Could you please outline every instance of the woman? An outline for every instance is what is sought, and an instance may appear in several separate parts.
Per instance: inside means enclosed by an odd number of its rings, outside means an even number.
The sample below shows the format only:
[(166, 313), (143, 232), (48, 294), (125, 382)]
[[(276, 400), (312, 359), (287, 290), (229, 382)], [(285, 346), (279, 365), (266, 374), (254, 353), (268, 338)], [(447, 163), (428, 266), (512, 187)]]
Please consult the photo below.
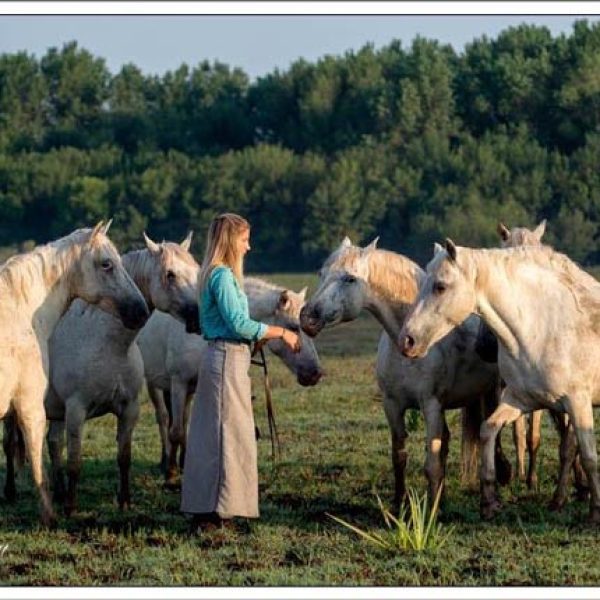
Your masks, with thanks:
[(300, 349), (299, 335), (290, 330), (257, 322), (249, 318), (247, 298), (243, 290), (243, 258), (250, 249), (249, 241), (250, 229), (249, 222), (237, 215), (228, 213), (214, 218), (209, 229), (206, 249), (200, 276), (200, 319), (202, 332), (208, 343), (204, 351), (198, 379), (197, 391), (190, 424), (182, 486), (181, 511), (194, 514), (192, 525), (194, 530), (210, 528), (236, 516), (250, 518), (258, 517), (258, 481), (257, 454), (248, 370), (250, 365), (250, 344), (280, 337), (294, 352)]

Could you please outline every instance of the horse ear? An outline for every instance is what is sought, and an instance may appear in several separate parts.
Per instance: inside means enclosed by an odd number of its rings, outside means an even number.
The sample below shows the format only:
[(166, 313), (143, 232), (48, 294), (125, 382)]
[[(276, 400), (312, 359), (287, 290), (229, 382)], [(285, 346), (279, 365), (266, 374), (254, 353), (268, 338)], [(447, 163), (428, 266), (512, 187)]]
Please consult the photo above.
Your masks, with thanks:
[(306, 294), (308, 290), (308, 287), (304, 287), (299, 293), (298, 291), (298, 295), (302, 303), (303, 302), (304, 302), (306, 298)]
[(498, 221), (497, 227), (497, 231), (503, 241), (507, 241), (510, 237), (510, 231), (503, 223), (499, 222)]
[(536, 228), (533, 233), (537, 238), (539, 242), (543, 236), (545, 232), (547, 222), (544, 218)]
[(434, 245), (434, 256), (438, 254), (439, 252), (443, 251), (443, 249), (442, 245), (437, 242), (435, 242)]
[(352, 243), (349, 237), (347, 236), (345, 236), (341, 243), (340, 247), (344, 248), (347, 247), (352, 246)]
[(187, 235), (185, 239), (180, 243), (180, 247), (186, 251), (189, 251), (190, 248), (193, 235), (193, 231), (191, 230), (190, 230)]
[(109, 219), (109, 221), (104, 225), (103, 230), (104, 235), (107, 235), (111, 225), (112, 225), (113, 219)]
[(104, 222), (105, 221), (101, 220), (95, 226), (92, 230), (92, 231), (88, 240), (88, 244), (93, 245), (94, 241), (98, 234), (102, 232), (104, 226)]
[(280, 295), (278, 302), (278, 309), (281, 310), (286, 310), (290, 307), (291, 301), (289, 297), (289, 295), (288, 290), (283, 290)]
[(147, 235), (145, 231), (144, 230), (143, 235), (146, 246), (150, 252), (154, 254), (158, 254), (161, 250), (161, 246), (150, 239)]
[(450, 238), (446, 238), (445, 243), (445, 248), (451, 261), (454, 262), (456, 261), (457, 253), (457, 249), (454, 243)]
[(364, 254), (365, 253), (369, 253), (375, 250), (376, 249), (379, 238), (379, 236), (378, 236), (372, 240), (370, 244), (363, 249)]

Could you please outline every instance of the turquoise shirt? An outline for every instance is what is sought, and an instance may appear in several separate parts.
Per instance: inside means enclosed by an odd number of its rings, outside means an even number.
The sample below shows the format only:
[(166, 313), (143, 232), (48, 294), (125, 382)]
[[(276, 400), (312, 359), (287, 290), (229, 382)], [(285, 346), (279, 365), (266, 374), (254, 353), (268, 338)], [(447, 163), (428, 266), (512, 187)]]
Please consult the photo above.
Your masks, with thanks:
[(201, 297), (200, 322), (203, 336), (207, 339), (221, 338), (235, 340), (257, 341), (265, 336), (267, 325), (250, 319), (248, 305), (247, 296), (240, 287), (231, 269), (224, 266), (216, 266), (210, 274)]

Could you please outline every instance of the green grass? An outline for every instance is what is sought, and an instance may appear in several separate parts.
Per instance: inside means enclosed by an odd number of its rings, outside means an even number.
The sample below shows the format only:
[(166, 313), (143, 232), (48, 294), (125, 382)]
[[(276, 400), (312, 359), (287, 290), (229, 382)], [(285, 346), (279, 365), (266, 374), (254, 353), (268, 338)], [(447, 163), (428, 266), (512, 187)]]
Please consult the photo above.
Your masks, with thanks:
[[(132, 480), (133, 508), (122, 514), (116, 504), (117, 473), (114, 417), (108, 416), (85, 424), (79, 512), (70, 519), (60, 518), (57, 530), (49, 531), (39, 528), (37, 501), (27, 469), (18, 478), (19, 502), (11, 506), (0, 500), (0, 583), (18, 585), (380, 585), (384, 586), (437, 585), (596, 585), (600, 579), (600, 535), (585, 523), (587, 505), (572, 501), (560, 515), (547, 511), (557, 471), (557, 437), (545, 416), (540, 461), (540, 489), (533, 493), (516, 481), (502, 492), (506, 510), (492, 523), (481, 523), (478, 512), (478, 493), (462, 488), (458, 481), (459, 415), (452, 412), (449, 420), (452, 433), (445, 501), (440, 522), (453, 530), (448, 541), (436, 552), (392, 554), (363, 543), (356, 534), (327, 518), (327, 512), (370, 532), (384, 533), (385, 527), (375, 495), (391, 506), (393, 481), (389, 456), (389, 433), (373, 374), (379, 326), (367, 315), (353, 323), (323, 333), (317, 344), (328, 376), (315, 388), (298, 388), (291, 374), (273, 357), (270, 361), (274, 402), (283, 455), (272, 463), (260, 369), (253, 368), (256, 421), (264, 436), (259, 442), (260, 496), (261, 519), (252, 522), (248, 533), (220, 531), (199, 537), (188, 537), (186, 520), (179, 512), (179, 495), (164, 490), (158, 468), (159, 438), (150, 402), (144, 396), (141, 417), (134, 435)], [(422, 420), (410, 435), (407, 483), (421, 496), (426, 488), (422, 473), (424, 442)], [(308, 281), (314, 291), (315, 278), (285, 275), (271, 278), (298, 290)], [(514, 453), (509, 432), (504, 432), (504, 446), (512, 459)]]

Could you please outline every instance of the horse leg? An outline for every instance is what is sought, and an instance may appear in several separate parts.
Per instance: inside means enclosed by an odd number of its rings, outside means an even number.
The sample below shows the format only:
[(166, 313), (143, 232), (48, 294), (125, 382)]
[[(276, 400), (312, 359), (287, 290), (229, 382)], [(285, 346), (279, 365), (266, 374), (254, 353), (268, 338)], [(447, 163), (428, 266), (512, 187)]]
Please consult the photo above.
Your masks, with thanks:
[(168, 433), (169, 429), (169, 414), (166, 407), (162, 391), (154, 386), (147, 384), (147, 388), (148, 394), (154, 407), (156, 420), (158, 425), (161, 442), (161, 458), (160, 467), (162, 472), (166, 474), (170, 445)]
[(6, 459), (6, 475), (4, 491), (4, 495), (6, 500), (11, 503), (15, 502), (17, 496), (16, 492), (15, 471), (15, 466), (14, 464), (16, 448), (16, 433), (17, 425), (13, 416), (7, 416), (4, 420), (4, 427), (3, 446)]
[[(46, 424), (46, 416), (43, 402), (44, 390), (27, 388), (15, 404), (17, 420), (23, 434), (25, 445), (31, 466), (33, 480), (39, 494), (41, 503), (41, 516), (42, 524), (46, 527), (54, 525), (56, 520), (46, 482), (43, 466), (43, 446)], [(40, 380), (33, 373), (30, 380), (30, 384)], [(26, 390), (28, 395), (22, 395)]]
[(589, 495), (589, 488), (585, 474), (582, 466), (578, 449), (576, 449), (576, 455), (573, 464), (575, 494), (577, 500), (584, 501), (588, 499)]
[(515, 421), (523, 413), (520, 409), (508, 403), (513, 398), (511, 393), (506, 387), (502, 394), (502, 399), (498, 407), (488, 419), (482, 423), (480, 434), (482, 446), (482, 461), (480, 475), (481, 496), (480, 507), (482, 518), (490, 520), (501, 508), (496, 488), (495, 453), (496, 437), (504, 425)]
[(189, 419), (192, 405), (193, 397), (193, 393), (191, 394), (187, 394), (185, 400), (184, 411), (183, 432), (184, 430), (183, 441), (181, 447), (179, 461), (179, 467), (181, 471), (183, 471), (185, 462), (185, 458), (187, 445), (187, 435)]
[(525, 467), (526, 433), (526, 416), (522, 414), (513, 424), (513, 437), (516, 453), (516, 468), (518, 475), (520, 481), (525, 482), (526, 478)]
[(552, 499), (549, 504), (549, 509), (555, 511), (562, 509), (566, 502), (569, 476), (570, 470), (574, 460), (577, 446), (576, 442), (574, 429), (570, 427), (566, 415), (552, 413), (553, 418), (560, 436), (559, 457), (559, 462), (560, 466), (558, 482)]
[(527, 477), (527, 485), (529, 489), (537, 489), (538, 481), (536, 467), (537, 454), (539, 449), (541, 438), (541, 428), (542, 410), (535, 410), (530, 415), (529, 426), (527, 432), (527, 446), (529, 457), (529, 465)]
[(170, 448), (169, 460), (168, 465), (165, 484), (167, 487), (175, 489), (179, 487), (178, 475), (177, 452), (180, 446), (183, 446), (185, 434), (183, 420), (184, 422), (185, 403), (187, 395), (187, 387), (186, 383), (173, 376), (171, 382), (171, 394), (172, 424), (169, 432)]
[(407, 462), (407, 452), (405, 446), (408, 435), (406, 431), (405, 418), (406, 407), (397, 399), (384, 395), (384, 410), (390, 429), (391, 434), (392, 456), (392, 463), (394, 474), (394, 510), (398, 513), (402, 504), (406, 498), (405, 473)]
[(444, 478), (442, 454), (442, 440), (444, 433), (444, 429), (445, 421), (441, 405), (437, 398), (433, 397), (424, 402), (423, 410), (426, 426), (426, 450), (425, 473), (428, 480), (429, 495), (428, 493), (429, 502), (433, 503), (437, 497)]
[(67, 433), (67, 474), (68, 478), (67, 493), (64, 508), (66, 516), (70, 516), (77, 508), (77, 488), (79, 480), (81, 467), (81, 447), (83, 428), (86, 416), (86, 412), (78, 396), (76, 395), (69, 398), (66, 403), (65, 416), (65, 425)]
[(130, 483), (131, 447), (133, 431), (139, 416), (139, 403), (136, 397), (133, 401), (128, 402), (118, 416), (117, 436), (118, 452), (118, 463), (120, 475), (120, 486), (118, 494), (118, 503), (121, 510), (128, 509), (131, 503), (130, 490), (129, 481)]
[(64, 477), (64, 471), (62, 463), (62, 457), (64, 446), (65, 421), (51, 420), (47, 435), (47, 442), (51, 461), (53, 488), (53, 498), (54, 502), (61, 504), (65, 503), (66, 491)]
[(586, 474), (590, 489), (590, 504), (589, 521), (596, 523), (600, 521), (600, 482), (597, 469), (597, 460), (596, 441), (594, 432), (593, 411), (591, 401), (586, 398), (580, 398), (578, 402), (569, 401), (567, 408), (570, 420), (574, 428), (579, 448), (582, 466)]

